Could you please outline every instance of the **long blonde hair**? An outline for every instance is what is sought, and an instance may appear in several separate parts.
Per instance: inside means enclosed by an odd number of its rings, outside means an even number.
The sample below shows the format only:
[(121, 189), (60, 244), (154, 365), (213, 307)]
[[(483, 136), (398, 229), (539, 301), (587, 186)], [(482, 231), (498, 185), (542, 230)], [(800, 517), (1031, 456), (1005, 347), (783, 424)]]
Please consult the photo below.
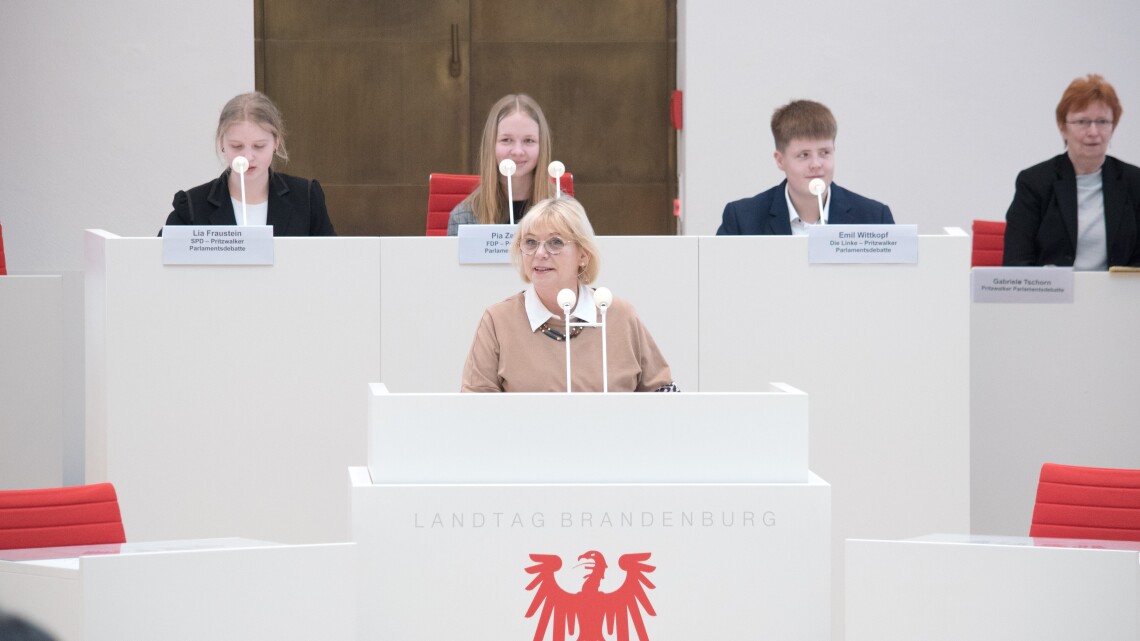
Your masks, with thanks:
[(283, 162), (288, 162), (288, 155), (285, 145), (285, 129), (283, 117), (273, 101), (263, 93), (255, 91), (235, 96), (222, 109), (219, 119), (215, 143), (220, 150), (222, 139), (229, 127), (235, 123), (247, 121), (256, 124), (274, 136), (276, 145), (273, 154)]
[(546, 178), (545, 171), (551, 160), (551, 137), (549, 127), (541, 108), (532, 98), (524, 94), (510, 94), (497, 101), (490, 111), (483, 132), (480, 150), (480, 184), (464, 202), (469, 202), (479, 224), (495, 224), (508, 222), (506, 195), (499, 182), (498, 162), (495, 154), (499, 123), (508, 116), (521, 112), (533, 119), (539, 126), (539, 149), (531, 194), (515, 194), (516, 198), (523, 195), (532, 204), (555, 196), (555, 186)]

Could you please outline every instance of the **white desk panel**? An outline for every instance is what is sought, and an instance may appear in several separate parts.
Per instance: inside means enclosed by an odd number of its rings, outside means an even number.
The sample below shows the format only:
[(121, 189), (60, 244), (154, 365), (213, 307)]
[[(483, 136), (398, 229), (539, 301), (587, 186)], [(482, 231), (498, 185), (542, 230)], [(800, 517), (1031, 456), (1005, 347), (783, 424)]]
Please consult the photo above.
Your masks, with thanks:
[[(63, 641), (122, 641), (126, 639), (161, 639), (168, 641), (275, 639), (302, 641), (314, 639), (356, 641), (355, 546), (351, 543), (292, 546), (234, 539), (204, 541), (176, 541), (123, 545), (119, 552), (48, 560), (0, 561), (0, 600), (6, 610), (32, 621)], [(77, 553), (91, 552), (77, 547)]]
[(962, 641), (1008, 641), (1012, 639), (1033, 639), (1039, 641), (1070, 641), (1074, 639), (1096, 639), (1100, 641), (1135, 641), (1140, 635), (1140, 544), (1115, 542), (1001, 537), (938, 535), (903, 541), (848, 540), (847, 545), (847, 641)]
[(344, 541), (347, 537), (348, 498), (343, 489), (343, 470), (348, 465), (365, 463), (368, 384), (380, 376), (380, 317), (379, 240), (375, 238), (276, 238), (274, 266), (163, 266), (161, 238), (119, 238), (105, 232), (87, 232), (87, 480), (116, 484), (128, 539), (143, 540), (237, 536), (293, 542)]
[[(855, 537), (897, 538), (937, 531), (969, 531), (969, 238), (956, 230), (944, 236), (919, 236), (919, 264), (901, 265), (810, 265), (806, 237), (700, 237), (700, 391), (744, 391), (770, 380), (781, 380), (810, 394), (810, 468), (833, 485), (833, 574), (836, 578), (835, 603), (842, 604), (843, 540)], [(841, 631), (841, 609), (835, 615), (837, 634)]]
[(7, 275), (0, 277), (0, 490), (56, 487), (63, 484), (63, 435), (65, 398), (63, 285), (61, 276), (39, 276)]
[(1137, 402), (1140, 338), (1140, 273), (1075, 273), (1073, 304), (974, 304), (971, 308), (971, 518), (972, 531), (1024, 536), (1029, 530), (1040, 468), (1045, 462), (1097, 467), (1140, 468), (1140, 415)]

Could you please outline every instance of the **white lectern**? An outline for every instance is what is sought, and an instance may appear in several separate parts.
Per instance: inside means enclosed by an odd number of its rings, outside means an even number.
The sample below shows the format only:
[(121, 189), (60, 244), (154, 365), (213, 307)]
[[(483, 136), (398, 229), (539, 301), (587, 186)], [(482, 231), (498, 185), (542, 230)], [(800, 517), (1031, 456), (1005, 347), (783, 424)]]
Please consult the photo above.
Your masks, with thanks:
[[(634, 640), (639, 620), (651, 639), (737, 638), (828, 639), (830, 634), (830, 486), (807, 470), (807, 395), (781, 384), (770, 392), (726, 394), (389, 394), (378, 384), (373, 387), (368, 468), (351, 468), (353, 537), (360, 549), (360, 631), (363, 638), (467, 638), (491, 631), (500, 638), (553, 638), (561, 616), (580, 615), (581, 626), (598, 626), (575, 602), (609, 603)], [(639, 582), (645, 599), (631, 608), (629, 578)], [(543, 607), (552, 608), (544, 624)]]
[(0, 551), (0, 602), (6, 611), (24, 617), (51, 633), (59, 641), (115, 641), (151, 639), (167, 641), (246, 641), (250, 639), (355, 641), (356, 604), (353, 581), (356, 547), (350, 543), (290, 546), (243, 539), (217, 539), (63, 548)]

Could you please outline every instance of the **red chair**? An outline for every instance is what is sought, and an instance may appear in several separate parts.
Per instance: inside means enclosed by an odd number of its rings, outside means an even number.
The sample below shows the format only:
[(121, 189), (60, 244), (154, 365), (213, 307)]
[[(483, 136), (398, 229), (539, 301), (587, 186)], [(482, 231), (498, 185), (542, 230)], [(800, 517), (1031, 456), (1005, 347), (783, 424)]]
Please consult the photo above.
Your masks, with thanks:
[(1082, 467), (1045, 463), (1041, 469), (1029, 536), (1036, 537), (1134, 541), (1140, 542), (1140, 470)]
[(981, 266), (986, 267), (1003, 265), (1005, 222), (978, 220), (973, 220), (972, 258), (971, 266)]
[(0, 275), (7, 275), (3, 243), (3, 234), (2, 225), (0, 225)]
[(479, 183), (479, 175), (430, 174), (429, 179), (429, 196), (426, 232), (426, 236), (446, 236), (450, 211), (472, 192)]
[(125, 535), (115, 489), (110, 482), (92, 485), (42, 489), (0, 491), (0, 549), (32, 548), (125, 543)]
[[(429, 197), (426, 230), (426, 236), (446, 236), (448, 222), (451, 210), (470, 194), (479, 183), (480, 178), (476, 175), (461, 175), (432, 173), (429, 177)], [(572, 174), (566, 172), (561, 179), (562, 192), (570, 197), (574, 195)]]

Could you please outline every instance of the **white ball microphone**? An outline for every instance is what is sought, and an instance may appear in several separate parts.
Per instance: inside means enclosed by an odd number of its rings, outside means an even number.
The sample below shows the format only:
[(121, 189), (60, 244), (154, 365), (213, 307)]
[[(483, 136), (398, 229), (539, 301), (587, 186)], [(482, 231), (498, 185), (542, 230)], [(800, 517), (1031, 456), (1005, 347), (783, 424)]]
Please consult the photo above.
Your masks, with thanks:
[(606, 314), (613, 301), (613, 294), (607, 287), (598, 287), (594, 293), (594, 299), (601, 313), (602, 345), (603, 392), (608, 394), (608, 374)]
[(566, 375), (567, 393), (571, 393), (571, 366), (570, 349), (571, 329), (570, 314), (576, 299), (576, 292), (568, 288), (564, 288), (559, 291), (557, 297), (557, 304), (564, 310), (565, 328), (564, 341), (566, 345)]
[(613, 298), (612, 292), (607, 287), (600, 287), (595, 290), (594, 295), (595, 302), (602, 312), (604, 314), (612, 304)]
[(548, 172), (551, 177), (555, 179), (556, 183), (556, 199), (560, 198), (562, 193), (560, 180), (561, 176), (565, 174), (565, 165), (560, 161), (554, 160), (548, 166)]
[(247, 158), (243, 156), (238, 156), (233, 159), (231, 166), (233, 171), (237, 172), (239, 176), (242, 211), (242, 226), (248, 226), (244, 175), (248, 170), (249, 166), (249, 162)]
[(560, 290), (557, 296), (557, 302), (562, 309), (568, 313), (574, 304), (576, 299), (576, 292), (568, 288), (565, 288)]
[(512, 177), (516, 171), (517, 167), (515, 162), (509, 158), (505, 158), (500, 162), (498, 167), (501, 174), (507, 178), (507, 182), (509, 217), (509, 221), (511, 225), (515, 225), (515, 218), (513, 208), (513, 185)]
[(825, 181), (819, 178), (813, 178), (809, 183), (809, 192), (817, 196), (817, 200), (819, 209), (819, 220), (823, 222), (823, 194), (826, 190), (827, 187)]

